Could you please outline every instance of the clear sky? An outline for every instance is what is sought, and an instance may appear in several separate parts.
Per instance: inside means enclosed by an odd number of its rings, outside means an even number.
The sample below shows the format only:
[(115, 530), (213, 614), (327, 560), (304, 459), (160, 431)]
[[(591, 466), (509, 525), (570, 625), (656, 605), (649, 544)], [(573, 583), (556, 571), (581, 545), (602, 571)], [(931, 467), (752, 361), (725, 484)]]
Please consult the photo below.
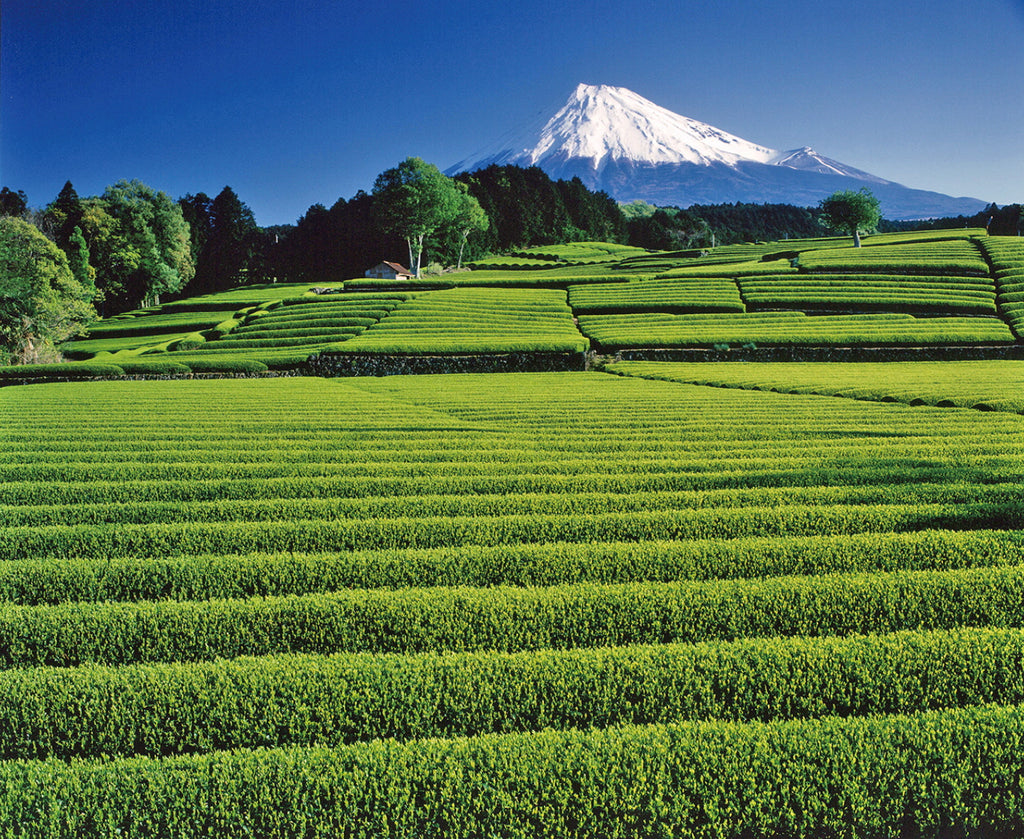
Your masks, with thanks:
[(378, 173), (413, 155), (445, 168), (561, 106), (579, 82), (627, 87), (661, 106), (777, 150), (809, 145), (827, 156), (905, 185), (1005, 204), (1024, 202), (1024, 0), (778, 0), (596, 0), (485, 2), (462, 0), (110, 0), (3, 0), (0, 10), (0, 184), (26, 191), (31, 206), (44, 206), (69, 179), (81, 195), (98, 194), (117, 179), (139, 179), (175, 198), (201, 191), (214, 195), (229, 184), (263, 225), (294, 222), (314, 203), (330, 204), (371, 188)]

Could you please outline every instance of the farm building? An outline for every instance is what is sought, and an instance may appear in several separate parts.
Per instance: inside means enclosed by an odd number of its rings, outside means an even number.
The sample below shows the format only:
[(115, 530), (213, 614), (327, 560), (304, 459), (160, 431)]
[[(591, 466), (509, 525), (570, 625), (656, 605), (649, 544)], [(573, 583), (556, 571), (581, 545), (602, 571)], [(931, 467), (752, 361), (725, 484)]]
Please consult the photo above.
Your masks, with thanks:
[(398, 263), (383, 261), (365, 272), (365, 278), (382, 279), (410, 279), (414, 276), (410, 271)]

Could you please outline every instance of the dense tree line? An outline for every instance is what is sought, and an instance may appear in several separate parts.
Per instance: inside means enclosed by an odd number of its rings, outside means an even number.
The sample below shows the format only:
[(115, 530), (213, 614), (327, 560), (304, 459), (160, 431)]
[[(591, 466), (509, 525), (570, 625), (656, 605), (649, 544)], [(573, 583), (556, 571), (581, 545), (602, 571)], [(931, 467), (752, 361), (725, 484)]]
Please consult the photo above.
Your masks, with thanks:
[(1024, 235), (1024, 211), (1019, 203), (1006, 205), (1001, 208), (993, 203), (982, 211), (972, 216), (960, 216), (918, 221), (888, 221), (883, 219), (879, 226), (879, 232), (902, 232), (916, 230), (934, 230), (976, 227), (987, 228), (989, 235), (1018, 236)]
[(537, 167), (499, 166), (493, 165), (488, 168), (456, 176), (456, 180), (466, 184), (489, 218), (489, 226), (475, 239), (473, 257), (492, 252), (503, 252), (533, 245), (554, 244), (573, 241), (597, 241), (626, 242), (626, 224), (618, 204), (604, 192), (592, 192), (577, 178), (554, 181)]
[(241, 201), (231, 187), (227, 186), (213, 199), (204, 193), (186, 195), (178, 202), (191, 233), (191, 247), (195, 260), (195, 274), (192, 281), (180, 291), (183, 296), (211, 293), (243, 284), (263, 281), (267, 275), (265, 262), (269, 243), (268, 235), (258, 227), (251, 209)]
[[(615, 201), (606, 194), (589, 191), (577, 177), (569, 181), (554, 181), (537, 167), (494, 166), (473, 173), (457, 175), (454, 180), (478, 205), (483, 217), (472, 209), (473, 204), (460, 203), (467, 210), (423, 236), (423, 262), (454, 266), (489, 253), (497, 253), (534, 245), (578, 241), (626, 241), (626, 222)], [(411, 250), (406, 236), (381, 208), (381, 195), (401, 173), (390, 169), (373, 194), (360, 191), (351, 200), (340, 199), (329, 209), (321, 204), (313, 205), (295, 225), (276, 228), (267, 263), (277, 278), (298, 281), (316, 281), (361, 276), (366, 269), (383, 260), (404, 261)]]
[(763, 204), (741, 203), (714, 205), (693, 205), (685, 209), (674, 207), (657, 208), (641, 200), (621, 206), (627, 220), (628, 244), (653, 249), (672, 250), (702, 248), (744, 242), (781, 240), (789, 238), (804, 238), (828, 235), (828, 231), (822, 222), (820, 209), (800, 207), (786, 204)]
[(397, 261), (406, 250), (406, 245), (401, 236), (381, 231), (375, 221), (372, 196), (361, 190), (349, 200), (340, 197), (329, 209), (322, 204), (313, 204), (294, 226), (279, 226), (273, 229), (273, 240), (270, 244), (267, 262), (271, 274), (282, 281), (317, 282), (359, 277), (370, 267), (383, 260)]

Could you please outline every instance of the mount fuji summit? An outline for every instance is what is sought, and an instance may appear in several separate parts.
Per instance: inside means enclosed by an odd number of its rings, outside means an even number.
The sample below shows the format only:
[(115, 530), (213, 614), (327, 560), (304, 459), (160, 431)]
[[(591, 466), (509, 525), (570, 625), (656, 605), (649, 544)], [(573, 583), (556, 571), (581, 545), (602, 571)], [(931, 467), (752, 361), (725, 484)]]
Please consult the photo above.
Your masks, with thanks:
[(567, 102), (539, 130), (528, 131), (447, 169), (448, 175), (499, 165), (537, 166), (555, 180), (576, 177), (591, 189), (604, 191), (623, 203), (639, 199), (661, 206), (747, 202), (813, 206), (837, 190), (869, 188), (879, 200), (884, 218), (911, 219), (975, 214), (987, 206), (983, 200), (909, 188), (820, 155), (810, 147), (781, 152), (740, 138), (720, 129), (670, 111), (623, 87), (579, 84)]

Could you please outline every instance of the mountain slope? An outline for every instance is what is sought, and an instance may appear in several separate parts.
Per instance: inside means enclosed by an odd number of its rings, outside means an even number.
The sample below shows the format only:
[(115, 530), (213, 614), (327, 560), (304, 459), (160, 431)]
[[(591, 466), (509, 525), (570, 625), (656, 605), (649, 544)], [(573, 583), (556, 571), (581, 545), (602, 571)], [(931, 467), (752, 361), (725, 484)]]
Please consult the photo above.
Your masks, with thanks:
[(753, 143), (707, 124), (669, 111), (625, 88), (579, 84), (564, 106), (538, 131), (526, 131), (493, 149), (465, 159), (446, 170), (449, 175), (495, 165), (538, 166), (554, 179), (578, 177), (589, 187), (606, 191), (620, 201), (640, 199), (663, 205), (689, 206), (696, 203), (771, 202), (812, 205), (838, 189), (870, 188), (880, 200), (884, 216), (894, 219), (977, 213), (986, 203), (974, 198), (956, 198), (934, 192), (912, 189), (820, 155), (811, 147), (779, 151)]

